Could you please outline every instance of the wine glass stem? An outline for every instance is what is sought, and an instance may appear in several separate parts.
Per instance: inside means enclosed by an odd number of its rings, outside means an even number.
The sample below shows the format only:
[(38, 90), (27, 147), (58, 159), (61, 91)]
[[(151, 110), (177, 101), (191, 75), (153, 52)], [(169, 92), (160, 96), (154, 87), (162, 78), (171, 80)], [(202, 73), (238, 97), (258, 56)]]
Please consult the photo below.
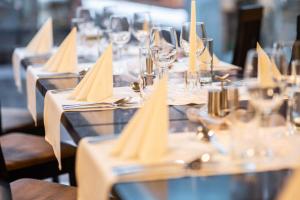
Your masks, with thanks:
[(122, 57), (122, 45), (118, 45), (117, 54), (117, 58), (120, 60)]
[(168, 66), (163, 66), (159, 68), (159, 78), (161, 78), (165, 75), (167, 74), (168, 70)]

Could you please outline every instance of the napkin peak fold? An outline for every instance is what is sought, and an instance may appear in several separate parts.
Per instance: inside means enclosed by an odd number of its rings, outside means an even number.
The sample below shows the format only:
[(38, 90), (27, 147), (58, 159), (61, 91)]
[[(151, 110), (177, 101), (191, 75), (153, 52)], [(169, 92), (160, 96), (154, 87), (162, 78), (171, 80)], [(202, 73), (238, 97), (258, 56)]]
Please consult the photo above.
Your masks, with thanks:
[(274, 81), (272, 77), (276, 78), (274, 79), (280, 80), (281, 78), (281, 74), (274, 62), (272, 62), (267, 54), (262, 48), (258, 42), (257, 45), (258, 63), (258, 80), (259, 84), (263, 87), (270, 87), (274, 86)]
[(33, 38), (29, 43), (26, 48), (27, 51), (31, 53), (38, 54), (42, 54), (49, 53), (51, 50), (53, 46), (53, 26), (52, 19), (51, 17), (47, 19), (47, 20), (39, 30)]
[(157, 83), (153, 92), (142, 108), (140, 108), (124, 129), (117, 141), (112, 151), (112, 155), (118, 157), (122, 159), (136, 159), (144, 163), (153, 163), (159, 161), (162, 157), (167, 151), (167, 143), (169, 123), (169, 115), (167, 101), (167, 78), (166, 76)]
[(76, 100), (80, 101), (95, 102), (99, 102), (104, 100), (109, 97), (113, 96), (113, 64), (112, 60), (113, 58), (113, 54), (112, 45), (110, 44), (102, 55), (97, 61), (95, 65), (89, 71), (76, 87), (74, 91), (70, 94), (70, 98)]
[(77, 57), (77, 49), (76, 45), (77, 35), (77, 31), (75, 27), (72, 30), (64, 40), (61, 44), (56, 53), (48, 60), (44, 66), (45, 71), (63, 73), (72, 72), (76, 72), (77, 68), (78, 68)]
[(189, 70), (190, 72), (194, 72), (196, 71), (196, 67), (197, 49), (197, 40), (196, 23), (196, 2), (197, 1), (193, 0), (191, 2), (191, 15), (190, 30), (189, 41), (190, 45), (189, 50)]

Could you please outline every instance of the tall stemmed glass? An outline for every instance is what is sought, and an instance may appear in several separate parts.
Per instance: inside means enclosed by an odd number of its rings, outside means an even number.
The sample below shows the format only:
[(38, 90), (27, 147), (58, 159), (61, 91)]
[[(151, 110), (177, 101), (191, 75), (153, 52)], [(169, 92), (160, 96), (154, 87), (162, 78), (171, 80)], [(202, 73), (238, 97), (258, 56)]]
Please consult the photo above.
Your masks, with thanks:
[(139, 42), (140, 42), (141, 46), (146, 46), (147, 43), (149, 39), (150, 32), (152, 25), (151, 17), (149, 12), (137, 12), (139, 13), (134, 13), (132, 24), (132, 30), (133, 34)]
[(167, 74), (168, 69), (175, 61), (177, 57), (177, 53), (178, 45), (176, 33), (175, 29), (172, 27), (155, 27), (151, 29), (150, 40), (150, 50), (152, 59), (157, 67), (159, 68), (159, 76), (162, 77), (166, 72)]
[(83, 19), (86, 23), (88, 21), (92, 21), (93, 19), (93, 15), (90, 9), (82, 7), (78, 7), (76, 11), (76, 17), (79, 18)]
[(127, 17), (126, 16), (122, 16), (112, 15), (110, 21), (110, 37), (112, 42), (118, 47), (117, 56), (120, 60), (121, 59), (122, 51), (123, 46), (126, 44), (130, 41), (131, 32), (130, 34), (130, 25)]
[[(258, 53), (254, 50), (250, 50), (247, 56), (244, 76), (246, 80), (246, 85), (248, 93), (250, 106), (255, 110), (257, 122), (260, 138), (259, 140), (262, 144), (261, 154), (264, 156), (270, 156), (274, 153), (270, 146), (268, 142), (272, 139), (272, 135), (269, 130), (273, 126), (271, 118), (272, 114), (279, 109), (283, 102), (284, 98), (284, 89), (281, 84), (280, 80), (275, 80), (274, 70), (273, 68), (274, 66), (272, 62), (269, 62), (268, 66), (263, 66), (259, 66), (259, 57)], [(270, 59), (273, 58), (272, 50), (265, 51)], [(263, 75), (259, 73), (261, 67), (264, 67), (265, 71)]]
[(296, 94), (300, 87), (300, 41), (296, 41), (284, 42), (276, 42), (273, 47), (273, 58), (272, 60), (282, 75), (282, 83), (285, 87), (285, 91), (288, 98), (288, 102), (287, 113), (286, 118), (289, 129), (289, 133), (293, 134), (298, 126), (296, 122), (300, 120), (299, 113), (300, 112), (298, 109), (299, 107), (297, 98), (299, 98), (299, 94)]
[[(182, 25), (180, 37), (180, 45), (184, 52), (187, 57), (189, 55), (190, 37), (190, 22), (187, 22)], [(203, 22), (197, 22), (196, 24), (197, 42), (197, 43), (201, 43), (202, 42), (201, 39), (203, 38), (207, 38), (207, 36), (205, 26)], [(203, 52), (205, 48), (205, 44), (198, 44), (197, 47), (197, 56), (200, 56)]]

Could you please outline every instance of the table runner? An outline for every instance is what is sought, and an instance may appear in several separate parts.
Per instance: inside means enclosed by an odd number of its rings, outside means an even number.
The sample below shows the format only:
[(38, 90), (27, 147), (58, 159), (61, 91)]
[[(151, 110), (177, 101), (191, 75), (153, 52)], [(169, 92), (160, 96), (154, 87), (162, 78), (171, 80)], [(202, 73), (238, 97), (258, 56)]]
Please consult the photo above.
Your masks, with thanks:
[[(26, 80), (27, 100), (27, 107), (35, 123), (36, 124), (37, 124), (37, 120), (36, 103), (36, 83), (39, 78), (43, 76), (50, 76), (48, 77), (55, 76), (60, 76), (60, 74), (61, 73), (55, 73), (44, 71), (42, 67), (33, 66), (29, 66), (26, 73)], [(79, 64), (79, 71), (86, 68), (90, 67), (93, 64), (89, 63), (82, 63), (84, 64)], [(75, 73), (74, 74), (66, 75), (65, 75), (65, 77), (70, 76), (77, 76)], [(63, 78), (64, 76), (61, 76)]]
[[(60, 122), (61, 116), (64, 111), (62, 105), (66, 104), (70, 104), (85, 103), (78, 101), (70, 100), (68, 97), (72, 91), (68, 91), (59, 93), (53, 93), (49, 90), (46, 94), (44, 104), (44, 118), (45, 134), (45, 138), (48, 143), (52, 146), (54, 153), (58, 161), (59, 167), (61, 170), (61, 165), (60, 140), (61, 136), (60, 131)], [(114, 102), (119, 99), (130, 96), (133, 97), (137, 97), (137, 94), (132, 91), (129, 87), (120, 87), (118, 88), (114, 88), (114, 96), (103, 101), (104, 102)], [(99, 110), (105, 110), (104, 108)], [(96, 109), (90, 109), (93, 110), (98, 110)], [(81, 111), (77, 109), (76, 111)], [(140, 105), (135, 105), (138, 106)], [(88, 109), (83, 109), (86, 110)], [(68, 110), (71, 111), (73, 110)]]
[[(35, 55), (31, 53), (26, 50), (26, 47), (21, 47), (23, 48), (16, 48), (13, 53), (12, 58), (12, 62), (13, 72), (14, 76), (15, 84), (19, 92), (22, 92), (22, 88), (21, 73), (21, 62), (24, 58), (32, 56), (43, 56), (41, 55)], [(52, 53), (57, 50), (57, 47), (53, 47), (51, 54)]]
[[(108, 199), (112, 185), (120, 181), (117, 176), (113, 173), (113, 167), (134, 164), (142, 164), (134, 160), (126, 161), (117, 159), (111, 156), (110, 152), (114, 144), (115, 140), (111, 140), (96, 142), (92, 142), (91, 138), (86, 138), (81, 140), (77, 152), (76, 169), (76, 173), (78, 184), (78, 200), (99, 200)], [(187, 174), (184, 170), (173, 171), (169, 173), (164, 172), (151, 177), (147, 176), (134, 176), (120, 182), (133, 181), (159, 180), (176, 178), (184, 176), (203, 176), (241, 173), (253, 171), (257, 172), (264, 171), (278, 170), (286, 168), (295, 168), (300, 166), (300, 151), (298, 147), (300, 143), (300, 135), (284, 136), (280, 139), (275, 137), (274, 141), (269, 141), (276, 150), (275, 152), (278, 153), (279, 158), (260, 159), (254, 160), (255, 168), (251, 169), (244, 168), (240, 160), (235, 160), (229, 156), (219, 155), (216, 162), (204, 164), (201, 169)], [(176, 133), (169, 136), (169, 144), (176, 148), (176, 152), (171, 152), (166, 160), (183, 159), (186, 161), (191, 160), (193, 157), (206, 152), (213, 152), (214, 148), (208, 143), (199, 142), (192, 133)], [(231, 139), (228, 131), (222, 131), (217, 133), (218, 141), (224, 144), (225, 148), (229, 148)], [(287, 127), (277, 127), (269, 131), (275, 135), (279, 132), (284, 132)], [(289, 144), (289, 148), (282, 148)]]

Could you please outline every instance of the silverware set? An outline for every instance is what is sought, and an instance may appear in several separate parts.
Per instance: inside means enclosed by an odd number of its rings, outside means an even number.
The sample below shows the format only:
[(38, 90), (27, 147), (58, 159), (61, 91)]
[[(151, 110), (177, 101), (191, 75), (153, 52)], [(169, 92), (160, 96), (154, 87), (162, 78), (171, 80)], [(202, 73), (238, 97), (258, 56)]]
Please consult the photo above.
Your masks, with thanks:
[(86, 103), (70, 104), (66, 104), (62, 105), (64, 110), (69, 110), (84, 109), (101, 108), (116, 108), (131, 107), (136, 106), (136, 103), (132, 102), (131, 103), (132, 97), (125, 97), (113, 102), (108, 102), (90, 103)]

